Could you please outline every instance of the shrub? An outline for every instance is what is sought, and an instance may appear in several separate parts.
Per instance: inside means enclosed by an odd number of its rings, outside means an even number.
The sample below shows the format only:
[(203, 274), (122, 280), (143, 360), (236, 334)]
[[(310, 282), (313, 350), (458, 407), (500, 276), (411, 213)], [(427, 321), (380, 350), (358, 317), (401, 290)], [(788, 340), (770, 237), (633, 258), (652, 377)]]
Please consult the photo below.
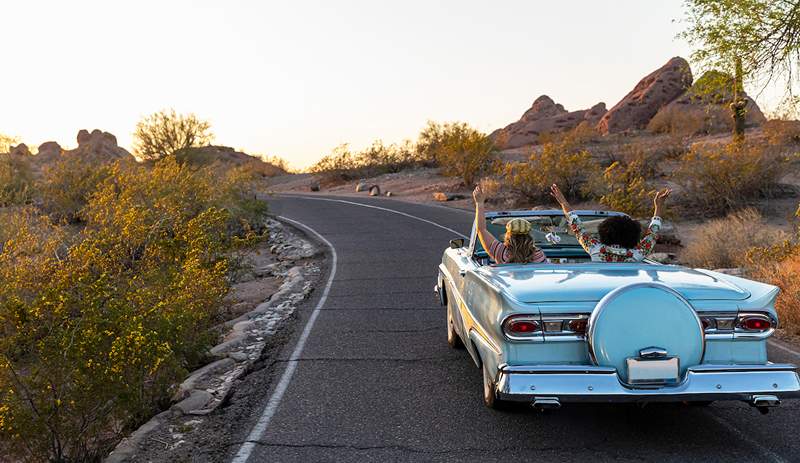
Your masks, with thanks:
[(41, 208), (55, 221), (65, 221), (71, 223), (79, 223), (84, 221), (81, 215), (81, 211), (87, 204), (91, 195), (96, 192), (98, 186), (112, 174), (112, 164), (98, 164), (80, 157), (61, 158), (47, 165), (43, 170), (42, 178), (39, 184), (42, 200)]
[(711, 111), (704, 113), (700, 110), (692, 110), (688, 111), (678, 106), (673, 105), (661, 109), (649, 122), (646, 129), (652, 133), (660, 133), (669, 134), (682, 137), (688, 137), (699, 134), (711, 133), (712, 128), (724, 123), (731, 124), (727, 121), (723, 121), (717, 120), (720, 114), (719, 111)]
[(627, 164), (616, 161), (603, 171), (603, 180), (605, 192), (599, 199), (600, 203), (613, 210), (623, 212), (634, 217), (643, 217), (651, 212), (654, 190), (650, 188), (642, 173), (641, 161), (637, 160)]
[(587, 150), (576, 150), (571, 143), (561, 143), (547, 143), (542, 146), (541, 153), (535, 152), (531, 154), (528, 162), (505, 163), (499, 167), (499, 173), (505, 177), (512, 190), (520, 196), (530, 201), (539, 201), (549, 197), (549, 188), (551, 184), (557, 183), (567, 198), (579, 199), (588, 196), (593, 189), (592, 180), (600, 175), (600, 167)]
[(772, 145), (785, 145), (800, 144), (800, 121), (790, 120), (768, 120), (762, 125), (763, 132), (768, 142)]
[(421, 160), (441, 166), (442, 175), (460, 177), (465, 185), (472, 185), (478, 177), (490, 167), (495, 155), (496, 149), (491, 139), (485, 134), (462, 122), (456, 122), (440, 124), (428, 120), (427, 126), (420, 132), (416, 147), (417, 152)]
[(178, 114), (173, 110), (163, 110), (144, 118), (137, 124), (134, 134), (134, 149), (139, 158), (150, 160), (171, 155), (182, 149), (193, 147), (208, 145), (213, 138), (209, 123), (200, 119), (193, 114)]
[(98, 461), (119, 439), (120, 433), (144, 421), (169, 400), (171, 386), (201, 362), (215, 336), (211, 329), (216, 311), (228, 289), (229, 249), (261, 238), (255, 230), (265, 206), (253, 198), (250, 172), (235, 170), (225, 171), (181, 165), (172, 157), (150, 165), (119, 163), (103, 167), (103, 176), (88, 188), (74, 181), (66, 182), (73, 189), (93, 192), (75, 196), (85, 203), (79, 208), (82, 228), (59, 226), (30, 207), (6, 213), (0, 232), (0, 363), (0, 436), (12, 446), (11, 450), (34, 460), (73, 461)]
[(694, 267), (711, 268), (726, 268), (747, 266), (746, 250), (755, 247), (767, 247), (772, 246), (787, 238), (786, 234), (767, 225), (758, 211), (751, 208), (746, 208), (732, 213), (723, 218), (711, 220), (702, 225), (680, 255), (681, 260), (685, 263)]
[(6, 154), (0, 154), (0, 207), (22, 205), (30, 203), (34, 197), (34, 189), (33, 172), (28, 158), (22, 156)]
[(348, 144), (339, 145), (328, 155), (322, 158), (310, 168), (310, 172), (320, 175), (325, 183), (331, 184), (361, 178), (389, 173), (398, 172), (406, 168), (421, 164), (420, 159), (410, 143), (385, 145), (381, 140), (376, 140), (370, 147), (359, 152), (352, 152)]
[(683, 156), (673, 178), (682, 188), (681, 195), (683, 208), (687, 211), (711, 215), (721, 215), (748, 205), (757, 199), (775, 197), (780, 191), (778, 180), (783, 175), (787, 162), (785, 157), (772, 151), (758, 147), (742, 144), (732, 144), (723, 146), (715, 146), (696, 148)]

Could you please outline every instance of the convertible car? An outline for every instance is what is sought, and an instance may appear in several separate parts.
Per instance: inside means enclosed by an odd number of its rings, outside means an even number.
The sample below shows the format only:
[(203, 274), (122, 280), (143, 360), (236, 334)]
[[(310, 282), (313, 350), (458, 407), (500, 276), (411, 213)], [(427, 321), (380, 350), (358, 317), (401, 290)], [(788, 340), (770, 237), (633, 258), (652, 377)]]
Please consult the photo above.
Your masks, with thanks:
[[(507, 220), (520, 216), (532, 222), (532, 236), (549, 260), (541, 264), (495, 264), (482, 247), (474, 227), (469, 242), (456, 238), (444, 252), (435, 289), (441, 304), (447, 308), (447, 341), (452, 348), (464, 347), (483, 374), (483, 402), (492, 409), (509, 402), (524, 402), (540, 409), (557, 408), (567, 402), (684, 402), (700, 405), (722, 400), (743, 400), (765, 414), (783, 398), (800, 396), (800, 383), (795, 365), (769, 363), (766, 343), (778, 324), (774, 305), (778, 287), (711, 271), (645, 261), (641, 263), (593, 263), (568, 230), (561, 210), (486, 213), (487, 230), (502, 239)], [(588, 231), (592, 232), (603, 219), (620, 213), (601, 211), (578, 211)]]

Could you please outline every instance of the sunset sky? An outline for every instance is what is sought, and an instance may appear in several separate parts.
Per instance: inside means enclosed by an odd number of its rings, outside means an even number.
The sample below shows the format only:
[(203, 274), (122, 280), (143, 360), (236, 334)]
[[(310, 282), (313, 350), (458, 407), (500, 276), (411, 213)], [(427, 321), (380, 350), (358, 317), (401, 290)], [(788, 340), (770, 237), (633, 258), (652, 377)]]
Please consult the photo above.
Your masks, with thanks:
[(682, 6), (681, 0), (600, 2), (596, 1), (352, 1), (27, 1), (5, 1), (0, 8), (4, 66), (0, 75), (0, 132), (16, 136), (33, 146), (50, 139), (72, 148), (77, 130), (99, 128), (115, 134), (122, 146), (130, 147), (132, 129), (142, 116), (167, 107), (210, 120), (218, 143), (259, 153), (282, 156), (296, 167), (305, 167), (343, 141), (361, 148), (377, 138), (392, 142), (415, 137), (427, 120), (463, 120), (487, 132), (516, 120), (538, 95), (547, 94), (570, 110), (582, 109), (604, 100), (610, 108), (642, 77), (677, 54), (688, 58), (690, 48), (674, 36), (681, 30)]

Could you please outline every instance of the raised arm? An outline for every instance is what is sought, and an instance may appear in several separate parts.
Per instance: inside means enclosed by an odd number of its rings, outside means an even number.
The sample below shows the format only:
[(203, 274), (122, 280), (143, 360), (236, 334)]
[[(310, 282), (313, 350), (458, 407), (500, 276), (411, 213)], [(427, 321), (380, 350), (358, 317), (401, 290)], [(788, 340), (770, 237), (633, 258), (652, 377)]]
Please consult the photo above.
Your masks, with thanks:
[(577, 214), (573, 211), (571, 206), (557, 185), (553, 184), (551, 187), (551, 195), (560, 205), (565, 216), (566, 217), (571, 230), (583, 248), (589, 253), (592, 247), (598, 244), (598, 241), (586, 232)]
[(648, 228), (643, 235), (637, 246), (638, 249), (646, 256), (653, 252), (662, 223), (661, 216), (664, 210), (664, 205), (672, 190), (670, 189), (666, 189), (656, 192), (654, 199), (654, 213)]
[(475, 216), (477, 235), (483, 247), (492, 258), (496, 261), (495, 256), (491, 254), (491, 249), (493, 248), (493, 244), (496, 240), (494, 236), (490, 233), (486, 227), (484, 204), (485, 202), (485, 194), (480, 186), (477, 186), (473, 192), (473, 198), (475, 202), (476, 210)]

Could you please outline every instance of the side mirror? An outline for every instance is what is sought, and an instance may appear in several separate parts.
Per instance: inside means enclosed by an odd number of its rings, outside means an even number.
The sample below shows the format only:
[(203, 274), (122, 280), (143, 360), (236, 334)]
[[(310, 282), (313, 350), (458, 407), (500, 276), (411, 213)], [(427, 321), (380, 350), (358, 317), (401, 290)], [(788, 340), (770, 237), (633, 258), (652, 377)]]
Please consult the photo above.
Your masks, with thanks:
[(464, 242), (466, 241), (462, 238), (456, 238), (458, 239), (453, 239), (449, 241), (450, 248), (454, 249), (458, 249), (464, 247)]

